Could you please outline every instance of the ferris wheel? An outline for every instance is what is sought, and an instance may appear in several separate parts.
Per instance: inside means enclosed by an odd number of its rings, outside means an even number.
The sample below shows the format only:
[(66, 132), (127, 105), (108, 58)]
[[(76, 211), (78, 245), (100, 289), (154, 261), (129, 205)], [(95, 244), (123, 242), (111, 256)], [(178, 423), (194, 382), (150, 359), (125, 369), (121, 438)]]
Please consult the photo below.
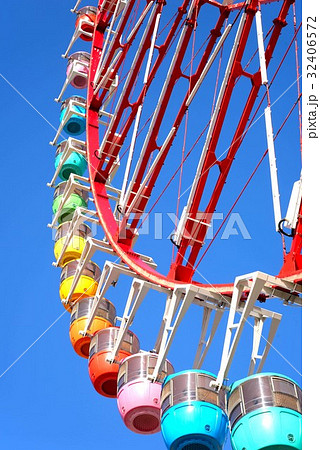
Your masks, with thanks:
[[(291, 377), (262, 370), (283, 315), (266, 307), (271, 298), (280, 298), (284, 305), (301, 306), (302, 266), (301, 89), (298, 52), (299, 25), (296, 19), (296, 6), (293, 0), (247, 0), (242, 2), (206, 0), (100, 0), (95, 6), (83, 6), (78, 0), (72, 10), (75, 16), (75, 29), (63, 57), (67, 60), (66, 79), (56, 100), (61, 104), (60, 124), (51, 144), (56, 147), (55, 172), (48, 185), (54, 188), (53, 218), (49, 226), (55, 230), (55, 265), (61, 269), (60, 299), (70, 314), (70, 340), (77, 354), (89, 360), (89, 376), (96, 391), (106, 397), (117, 398), (119, 412), (129, 430), (142, 434), (161, 432), (167, 449), (222, 449), (229, 428), (233, 450), (274, 448), (301, 449), (301, 388)], [(233, 215), (235, 207), (244, 200), (257, 177), (258, 181), (245, 206), (251, 224), (263, 211), (268, 217), (270, 240), (277, 240), (279, 251), (274, 257), (280, 269), (272, 274), (263, 271), (263, 254), (248, 265), (248, 273), (230, 271), (230, 257), (243, 268), (243, 255), (234, 247), (226, 253), (216, 238), (232, 216), (237, 218), (242, 232), (247, 231), (243, 219)], [(196, 344), (192, 367), (176, 372), (169, 351), (190, 307), (202, 312), (201, 325), (190, 330)], [(145, 318), (158, 333), (151, 349), (139, 340), (139, 330), (132, 331), (133, 322), (152, 294), (162, 298), (162, 314), (159, 320), (151, 309)], [(252, 323), (252, 338), (248, 343), (249, 367), (243, 367), (243, 379), (228, 383), (228, 374), (246, 323)], [(216, 346), (217, 373), (201, 368), (227, 315), (221, 346)], [(107, 299), (109, 290), (116, 285), (127, 285), (129, 279), (129, 291), (122, 309)], [(284, 133), (288, 134), (288, 149), (279, 152), (276, 139)], [(281, 200), (282, 177), (291, 190), (286, 206)], [(218, 284), (215, 273), (220, 265), (226, 280)], [(279, 101), (290, 90), (290, 101)], [(103, 266), (93, 260), (103, 254)], [(262, 338), (265, 323), (268, 327), (267, 339)], [(224, 216), (218, 213), (220, 207), (224, 208)], [(229, 233), (239, 233), (229, 226)], [(221, 222), (215, 230), (217, 216)]]

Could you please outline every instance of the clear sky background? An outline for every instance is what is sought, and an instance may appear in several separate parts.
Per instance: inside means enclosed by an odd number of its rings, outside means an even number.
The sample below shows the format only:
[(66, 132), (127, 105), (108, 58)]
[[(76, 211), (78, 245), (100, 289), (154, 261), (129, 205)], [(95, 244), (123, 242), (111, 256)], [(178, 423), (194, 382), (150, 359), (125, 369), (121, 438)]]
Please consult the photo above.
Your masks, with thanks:
[[(54, 149), (48, 144), (54, 137), (59, 118), (59, 107), (53, 100), (59, 93), (64, 80), (66, 63), (61, 57), (73, 32), (75, 17), (70, 11), (75, 2), (68, 0), (57, 2), (20, 0), (6, 3), (0, 30), (1, 51), (0, 90), (2, 103), (1, 136), (1, 176), (2, 208), (1, 271), (2, 275), (1, 296), (2, 338), (0, 342), (0, 449), (26, 450), (45, 450), (111, 447), (137, 449), (164, 448), (161, 434), (146, 436), (136, 435), (125, 428), (118, 413), (116, 401), (99, 396), (92, 387), (87, 371), (87, 361), (74, 353), (68, 337), (69, 317), (60, 303), (58, 290), (60, 271), (52, 266), (53, 256), (52, 232), (46, 226), (50, 222), (53, 191), (46, 186), (54, 171)], [(282, 266), (281, 238), (274, 232), (272, 202), (267, 160), (266, 159), (236, 208), (251, 238), (244, 240), (240, 230), (226, 239), (218, 238), (200, 268), (199, 281), (206, 279), (216, 283), (232, 282), (235, 276), (256, 270), (277, 274)], [(264, 369), (288, 375), (301, 384), (301, 310), (297, 307), (285, 307), (279, 300), (273, 299), (261, 306), (282, 313), (283, 318)], [(293, 183), (300, 175), (300, 158), (297, 109), (277, 141), (276, 148), (278, 161), (282, 207), (285, 214)], [(218, 212), (225, 214), (266, 148), (264, 121), (262, 117), (252, 129), (234, 166), (228, 192), (219, 205)], [(191, 308), (177, 336), (169, 357), (177, 371), (191, 368), (201, 319), (198, 309)], [(271, 95), (273, 102), (286, 91), (273, 108), (274, 130), (278, 129), (297, 96), (294, 53), (292, 48)], [(158, 325), (165, 299), (159, 294), (150, 294), (131, 328), (139, 337), (143, 350), (152, 348), (158, 327), (149, 319), (151, 310)], [(136, 249), (147, 254), (153, 248), (153, 255), (164, 273), (168, 267), (166, 256), (171, 250), (166, 237), (172, 230), (172, 223), (167, 217), (164, 222), (163, 240), (155, 240), (152, 232), (142, 237)], [(252, 326), (247, 324), (229, 377), (231, 382), (246, 376), (251, 349)], [(218, 372), (226, 315), (204, 365), (205, 370)], [(276, 68), (294, 33), (291, 13), (272, 62)], [(129, 288), (129, 281), (124, 279), (108, 296), (115, 305), (120, 316)], [(176, 210), (167, 208), (168, 198), (176, 192), (177, 182), (155, 211), (165, 213)], [(298, 25), (301, 19), (300, 2), (297, 2)], [(103, 266), (103, 255), (98, 255), (96, 261)], [(85, 95), (80, 91), (68, 90), (69, 94)], [(150, 217), (150, 229), (154, 228), (154, 218)], [(89, 48), (79, 45), (75, 50)], [(222, 139), (221, 148), (227, 144)], [(224, 448), (231, 448), (228, 442)]]

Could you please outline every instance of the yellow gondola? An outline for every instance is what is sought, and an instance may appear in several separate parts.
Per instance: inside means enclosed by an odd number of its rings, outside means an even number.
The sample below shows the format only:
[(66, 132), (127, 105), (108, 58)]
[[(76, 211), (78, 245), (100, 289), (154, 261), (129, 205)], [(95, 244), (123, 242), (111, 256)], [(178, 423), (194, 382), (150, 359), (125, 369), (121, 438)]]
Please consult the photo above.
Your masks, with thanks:
[[(85, 246), (86, 240), (91, 234), (91, 230), (89, 226), (83, 223), (84, 224), (80, 224), (78, 228), (71, 237), (70, 241), (67, 246), (59, 262), (59, 266), (63, 266), (69, 262), (76, 259), (80, 258)], [(58, 228), (55, 237), (54, 254), (57, 261), (60, 258), (67, 236), (69, 230), (70, 222), (63, 222)]]
[[(97, 290), (99, 280), (101, 275), (101, 271), (98, 265), (90, 261), (91, 262), (87, 263), (83, 270), (79, 280), (70, 298), (73, 303), (82, 298), (93, 297)], [(73, 282), (75, 273), (78, 265), (79, 260), (73, 260), (64, 266), (61, 273), (60, 284), (59, 292), (61, 300), (65, 300), (68, 296)], [(70, 306), (64, 306), (71, 312)]]

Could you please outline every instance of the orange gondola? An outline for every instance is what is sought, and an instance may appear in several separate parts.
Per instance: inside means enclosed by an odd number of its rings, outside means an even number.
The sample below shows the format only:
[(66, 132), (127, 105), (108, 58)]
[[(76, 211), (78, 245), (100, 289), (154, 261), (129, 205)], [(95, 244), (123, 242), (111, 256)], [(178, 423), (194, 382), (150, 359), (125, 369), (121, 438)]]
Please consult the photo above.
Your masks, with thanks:
[[(79, 333), (84, 330), (91, 310), (94, 304), (94, 297), (87, 298), (82, 298), (72, 307), (69, 332), (70, 340), (76, 353), (80, 356), (85, 358), (89, 358), (89, 349), (91, 338), (88, 336), (83, 336)], [(116, 317), (116, 310), (113, 304), (108, 300), (102, 299), (96, 312), (88, 331), (89, 334), (93, 334), (101, 330), (115, 325)]]
[(115, 357), (114, 362), (109, 362), (107, 359), (114, 350), (116, 342), (119, 332), (119, 328), (115, 327), (110, 327), (97, 332), (92, 338), (89, 351), (89, 375), (94, 387), (98, 393), (104, 396), (115, 398), (117, 395), (117, 378), (119, 370), (119, 365), (121, 361), (132, 354), (137, 353), (140, 349), (139, 341), (136, 335), (129, 330), (127, 332), (124, 337), (117, 355)]

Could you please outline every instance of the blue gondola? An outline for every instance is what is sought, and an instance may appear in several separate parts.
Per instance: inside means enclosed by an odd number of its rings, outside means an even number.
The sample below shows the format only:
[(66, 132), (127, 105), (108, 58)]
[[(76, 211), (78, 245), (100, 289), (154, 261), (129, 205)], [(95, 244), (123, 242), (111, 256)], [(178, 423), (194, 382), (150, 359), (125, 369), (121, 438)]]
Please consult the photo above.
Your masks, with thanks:
[(221, 450), (226, 438), (228, 419), (225, 410), (225, 392), (222, 388), (218, 394), (213, 386), (210, 383), (216, 380), (216, 376), (210, 372), (199, 370), (187, 370), (169, 376), (164, 380), (161, 397), (161, 428), (164, 440), (168, 449), (173, 450), (187, 450), (191, 449), (204, 450)]
[(61, 106), (60, 121), (61, 123), (65, 118), (67, 112), (68, 106), (72, 100), (82, 104), (79, 105), (72, 104), (70, 108), (71, 114), (64, 126), (63, 129), (68, 135), (73, 136), (77, 136), (81, 134), (85, 131), (86, 127), (86, 121), (85, 117), (80, 116), (79, 113), (85, 115), (86, 110), (85, 109), (85, 105), (86, 101), (84, 97), (78, 96), (72, 96), (65, 100), (64, 101)]

